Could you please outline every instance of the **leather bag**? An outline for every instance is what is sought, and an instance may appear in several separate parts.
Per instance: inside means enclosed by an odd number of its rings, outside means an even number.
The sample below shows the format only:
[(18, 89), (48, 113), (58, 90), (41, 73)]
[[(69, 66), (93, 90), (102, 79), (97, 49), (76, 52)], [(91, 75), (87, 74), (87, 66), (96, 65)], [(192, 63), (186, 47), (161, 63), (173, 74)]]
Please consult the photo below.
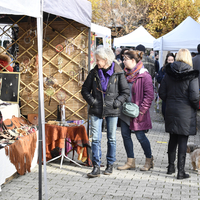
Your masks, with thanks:
[(139, 113), (139, 109), (138, 105), (130, 102), (125, 102), (122, 107), (122, 111), (124, 115), (125, 114), (127, 116), (134, 118), (138, 117)]
[(28, 120), (31, 124), (36, 125), (38, 125), (38, 114), (28, 114)]
[(3, 121), (5, 126), (6, 126), (7, 129), (11, 129), (11, 130), (15, 128), (16, 128), (16, 127), (12, 120), (11, 119), (7, 119)]

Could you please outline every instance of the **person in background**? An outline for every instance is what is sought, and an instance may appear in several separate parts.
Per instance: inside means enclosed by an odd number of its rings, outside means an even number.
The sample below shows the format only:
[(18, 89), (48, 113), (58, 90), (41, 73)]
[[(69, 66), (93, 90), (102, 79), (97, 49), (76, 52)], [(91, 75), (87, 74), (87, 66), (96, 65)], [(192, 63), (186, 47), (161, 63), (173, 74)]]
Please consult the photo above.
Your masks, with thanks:
[(152, 128), (151, 120), (150, 116), (149, 109), (154, 98), (154, 93), (152, 79), (147, 69), (145, 69), (142, 62), (142, 58), (143, 52), (135, 50), (133, 51), (129, 51), (125, 53), (124, 62), (125, 66), (126, 78), (129, 85), (130, 90), (130, 94), (129, 98), (126, 102), (132, 102), (138, 105), (140, 112), (138, 118), (131, 118), (121, 113), (120, 117), (121, 127), (121, 132), (127, 156), (127, 161), (124, 166), (120, 166), (116, 169), (120, 170), (135, 169), (135, 160), (133, 148), (133, 144), (131, 136), (131, 133), (134, 132), (137, 138), (140, 143), (145, 155), (146, 159), (144, 166), (139, 170), (144, 171), (150, 170), (153, 166), (153, 159), (150, 142), (149, 141), (145, 134), (148, 130)]
[(116, 59), (119, 63), (123, 62), (121, 60), (121, 51), (122, 49), (118, 47), (115, 52), (116, 58)]
[[(156, 78), (158, 83), (160, 84), (162, 80), (165, 75), (166, 71), (165, 73), (165, 68), (168, 63), (173, 63), (175, 61), (175, 57), (173, 53), (168, 53), (166, 56), (165, 62), (163, 67), (162, 67), (158, 73), (157, 77)], [(166, 104), (164, 100), (162, 102), (162, 114), (165, 120), (165, 112)]]
[(122, 62), (121, 61), (120, 65), (123, 70), (125, 67), (124, 62), (123, 64), (124, 58), (124, 53), (130, 50), (127, 48), (123, 48), (120, 54), (120, 58)]
[(89, 105), (89, 114), (91, 118), (91, 128), (92, 142), (91, 146), (92, 150), (92, 156), (93, 168), (92, 172), (87, 174), (88, 177), (91, 178), (100, 176), (101, 152), (102, 125), (103, 118), (107, 119), (106, 120), (107, 128), (107, 153), (106, 157), (107, 161), (107, 165), (104, 174), (107, 175), (111, 174), (113, 170), (113, 164), (116, 159), (116, 133), (118, 118), (120, 114), (120, 108), (125, 101), (129, 95), (129, 88), (125, 77), (124, 72), (118, 64), (114, 62), (115, 56), (113, 52), (110, 48), (106, 48), (102, 47), (95, 51), (96, 65), (89, 73), (82, 87), (81, 93), (83, 97)]
[(196, 53), (195, 52), (191, 52), (191, 54), (192, 58), (196, 56)]
[[(193, 66), (193, 68), (199, 71), (200, 71), (200, 44), (198, 44), (197, 49), (198, 52), (195, 57), (192, 58)], [(199, 82), (199, 89), (200, 87), (200, 73), (198, 78)]]
[(177, 166), (178, 170), (177, 179), (182, 179), (189, 178), (189, 175), (185, 173), (185, 163), (187, 146), (188, 136), (197, 134), (197, 111), (199, 104), (199, 92), (198, 77), (199, 73), (198, 70), (193, 70), (192, 58), (190, 53), (188, 49), (180, 49), (177, 54), (175, 63), (168, 63), (165, 68), (166, 68), (166, 73), (161, 83), (159, 90), (159, 94), (160, 98), (166, 102), (165, 125), (165, 131), (169, 133), (168, 154), (168, 167), (167, 174), (175, 173), (175, 166), (174, 164), (176, 156), (176, 150), (178, 145), (178, 159)]
[(160, 67), (158, 59), (159, 57), (158, 53), (155, 53), (155, 73), (158, 74)]
[(145, 55), (145, 46), (141, 45), (143, 44), (138, 44), (140, 45), (136, 46), (136, 50), (142, 51), (144, 54), (142, 60), (144, 66), (148, 71), (152, 78), (153, 80), (155, 76), (155, 61), (149, 57)]
[[(1, 72), (3, 68), (3, 71), (6, 71), (13, 72), (13, 68), (10, 66), (11, 60), (11, 59), (6, 53), (6, 52), (5, 48), (0, 46), (0, 70)], [(5, 67), (7, 68), (4, 68)]]

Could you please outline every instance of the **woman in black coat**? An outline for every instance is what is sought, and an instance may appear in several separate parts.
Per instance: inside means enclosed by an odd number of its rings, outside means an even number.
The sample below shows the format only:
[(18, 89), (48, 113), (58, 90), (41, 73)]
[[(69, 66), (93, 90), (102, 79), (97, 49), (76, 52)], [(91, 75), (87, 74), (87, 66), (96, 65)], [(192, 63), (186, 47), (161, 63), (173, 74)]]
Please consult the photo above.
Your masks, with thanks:
[(116, 132), (118, 117), (120, 114), (120, 108), (128, 97), (130, 93), (128, 84), (123, 71), (119, 65), (114, 61), (115, 56), (112, 50), (109, 48), (100, 47), (95, 51), (96, 65), (89, 73), (82, 87), (81, 93), (83, 97), (89, 105), (89, 113), (91, 121), (92, 149), (92, 156), (93, 168), (92, 172), (87, 174), (88, 178), (100, 177), (101, 154), (102, 155), (101, 149), (102, 127), (102, 122), (105, 117), (107, 127), (107, 155), (106, 153), (107, 165), (104, 174), (109, 176), (113, 171), (113, 165), (116, 159)]
[[(168, 63), (173, 63), (175, 61), (175, 57), (173, 53), (168, 53), (165, 60), (164, 66), (160, 69), (156, 78), (158, 83), (160, 84), (162, 80), (165, 75), (166, 71), (165, 73), (165, 68)], [(162, 114), (165, 120), (165, 109), (166, 105), (165, 101), (162, 101)]]
[(199, 70), (193, 70), (192, 64), (192, 60), (190, 52), (186, 49), (180, 49), (176, 57), (176, 61), (172, 64), (168, 64), (166, 67), (166, 74), (163, 79), (161, 83), (159, 91), (159, 95), (162, 100), (166, 101), (165, 122), (165, 131), (171, 134), (170, 135), (168, 146), (168, 169), (167, 174), (171, 174), (175, 172), (175, 168), (174, 163), (176, 156), (176, 149), (178, 145), (178, 161), (177, 166), (178, 170), (177, 179), (189, 178), (189, 175), (185, 173), (184, 169), (185, 165), (186, 151), (187, 147), (188, 135), (195, 135), (197, 130), (197, 121), (196, 119), (199, 102), (199, 89), (198, 80)]

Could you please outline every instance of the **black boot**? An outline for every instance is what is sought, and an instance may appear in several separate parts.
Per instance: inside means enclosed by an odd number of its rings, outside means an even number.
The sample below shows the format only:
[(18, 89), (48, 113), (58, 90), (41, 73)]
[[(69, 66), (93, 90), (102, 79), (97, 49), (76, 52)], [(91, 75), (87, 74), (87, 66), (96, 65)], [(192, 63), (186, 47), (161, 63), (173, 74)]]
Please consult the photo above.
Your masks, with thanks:
[(178, 154), (178, 170), (177, 179), (185, 179), (190, 177), (188, 173), (187, 175), (184, 170), (185, 165), (185, 161), (186, 155), (184, 154)]
[(175, 165), (174, 164), (176, 156), (176, 152), (168, 152), (168, 162), (169, 164), (167, 168), (168, 168), (167, 173), (168, 174), (172, 175), (170, 174), (175, 173)]
[(104, 172), (105, 175), (109, 175), (112, 174), (113, 169), (113, 165), (107, 164), (107, 166)]
[(100, 177), (100, 166), (97, 165), (99, 164), (93, 163), (93, 168), (92, 172), (87, 174), (88, 177), (91, 178)]

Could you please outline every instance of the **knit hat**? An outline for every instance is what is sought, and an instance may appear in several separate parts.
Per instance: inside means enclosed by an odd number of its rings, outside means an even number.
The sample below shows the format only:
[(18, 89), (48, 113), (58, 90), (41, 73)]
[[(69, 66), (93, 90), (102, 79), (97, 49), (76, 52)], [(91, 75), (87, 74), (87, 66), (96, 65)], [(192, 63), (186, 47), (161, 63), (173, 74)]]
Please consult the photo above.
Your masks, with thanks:
[(141, 51), (145, 53), (145, 46), (144, 46), (140, 44), (137, 46), (136, 45), (136, 50)]

